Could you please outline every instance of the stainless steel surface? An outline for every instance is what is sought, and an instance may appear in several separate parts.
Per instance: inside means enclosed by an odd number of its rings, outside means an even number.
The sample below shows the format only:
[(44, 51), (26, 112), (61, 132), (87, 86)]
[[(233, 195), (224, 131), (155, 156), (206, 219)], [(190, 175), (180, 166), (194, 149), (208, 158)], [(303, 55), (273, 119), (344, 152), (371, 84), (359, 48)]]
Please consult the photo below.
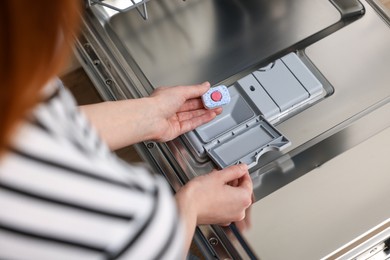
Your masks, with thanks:
[(329, 255), (325, 257), (331, 259), (345, 260), (349, 259), (360, 260), (381, 260), (390, 258), (390, 219), (388, 219), (371, 229), (357, 238)]
[[(366, 13), (363, 18), (338, 31), (305, 49), (305, 53), (308, 57), (335, 89), (334, 94), (314, 106), (309, 108), (290, 119), (276, 126), (284, 135), (292, 140), (292, 145), (289, 153), (280, 159), (286, 170), (277, 170), (283, 172), (288, 171), (298, 163), (288, 158), (297, 156), (296, 161), (300, 162), (304, 156), (305, 168), (304, 172), (319, 166), (333, 156), (347, 149), (349, 141), (357, 137), (362, 138), (365, 132), (367, 138), (389, 124), (389, 117), (378, 118), (373, 122), (368, 122), (360, 129), (353, 133), (346, 134), (336, 142), (324, 143), (322, 148), (314, 153), (306, 150), (311, 146), (331, 136), (355, 122), (361, 117), (388, 103), (390, 99), (390, 76), (386, 69), (390, 66), (390, 53), (387, 49), (390, 43), (390, 29), (370, 7), (366, 4)], [(273, 176), (270, 180), (258, 187), (259, 198), (266, 196), (271, 191), (295, 179), (294, 174), (280, 176), (267, 174)], [(269, 179), (261, 174), (268, 171), (273, 173), (276, 169), (270, 170), (265, 167), (259, 170), (259, 179)], [(378, 130), (372, 131), (376, 125), (383, 125)], [(296, 166), (294, 172), (299, 175), (298, 171)]]
[[(258, 186), (256, 193), (263, 193), (262, 189), (272, 189), (272, 185), (290, 182), (288, 186), (278, 189), (251, 206), (249, 218), (252, 227), (241, 233), (242, 237), (250, 246), (255, 255), (261, 259), (321, 259), (368, 231), (390, 217), (390, 204), (386, 202), (390, 194), (389, 184), (390, 180), (390, 165), (388, 156), (390, 152), (390, 133), (389, 122), (384, 120), (390, 113), (390, 103), (387, 104), (366, 115), (343, 130), (311, 148), (305, 153), (291, 159), (290, 164), (282, 164), (288, 171), (282, 173), (275, 170), (262, 175), (260, 179), (254, 179), (254, 184)], [(382, 131), (386, 131), (367, 140), (367, 143), (359, 144), (362, 138), (373, 133)], [(310, 171), (311, 161), (322, 160), (323, 164)], [(301, 177), (291, 183), (297, 176)], [(380, 120), (382, 124), (374, 124)], [(301, 176), (305, 170), (309, 172)]]
[[(326, 30), (327, 37), (321, 38), (315, 33), (335, 23), (340, 19), (340, 15), (327, 0), (305, 1), (211, 1), (193, 0), (182, 3), (170, 1), (150, 1), (149, 9), (150, 19), (144, 21), (134, 13), (113, 14), (100, 7), (87, 9), (83, 34), (78, 43), (78, 49), (85, 67), (92, 77), (100, 77), (95, 83), (105, 99), (118, 99), (147, 96), (155, 87), (162, 85), (185, 84), (208, 80), (213, 83), (233, 81), (253, 67), (262, 65), (287, 52), (296, 50), (318, 69), (322, 75), (334, 87), (334, 94), (276, 126), (293, 143), (285, 154), (267, 154), (251, 174), (255, 185), (254, 193), (257, 201), (251, 208), (252, 228), (243, 234), (232, 228), (206, 226), (202, 228), (202, 234), (209, 234), (218, 241), (218, 249), (209, 248), (214, 256), (262, 257), (266, 259), (317, 259), (330, 253), (376, 224), (385, 211), (372, 211), (382, 215), (358, 225), (346, 225), (350, 231), (339, 234), (333, 240), (328, 231), (336, 232), (349, 215), (345, 211), (338, 220), (324, 215), (312, 214), (300, 217), (300, 212), (312, 212), (307, 208), (288, 208), (291, 193), (285, 192), (302, 180), (311, 180), (304, 183), (314, 190), (322, 183), (313, 181), (313, 176), (307, 173), (390, 126), (390, 74), (388, 70), (390, 66), (390, 29), (381, 17), (365, 2), (366, 14), (356, 21)], [(160, 172), (164, 174), (175, 189), (195, 176), (207, 173), (214, 168), (212, 161), (195, 159), (182, 137), (164, 144), (141, 144), (137, 147), (141, 153)], [(282, 216), (272, 217), (273, 205), (266, 204), (270, 201), (281, 205), (303, 219), (294, 218), (292, 224)], [(299, 228), (305, 228), (302, 221), (306, 219), (330, 229), (325, 231), (318, 226), (310, 226), (306, 228), (316, 231), (303, 238), (292, 225), (299, 223)], [(290, 248), (296, 244), (295, 258), (279, 248)], [(321, 231), (326, 235), (322, 243), (318, 245), (314, 235), (321, 236)], [(286, 234), (281, 226), (298, 234)], [(205, 244), (212, 237), (205, 236)], [(275, 205), (279, 212), (286, 212)], [(263, 230), (272, 226), (275, 230)], [(176, 53), (178, 60), (171, 59)], [(107, 85), (107, 78), (111, 80), (111, 84)], [(176, 52), (169, 55), (171, 48)], [(94, 64), (99, 62), (97, 71)], [(306, 251), (304, 246), (312, 246)], [(280, 239), (279, 235), (289, 239)], [(302, 176), (298, 181), (290, 183)], [(326, 199), (326, 190), (323, 195)]]
[(182, 84), (192, 84), (208, 80), (213, 84), (224, 81), (238, 73), (268, 59), (289, 47), (334, 24), (340, 20), (340, 14), (330, 2), (321, 0), (305, 0), (293, 1), (283, 0), (263, 1), (243, 1), (203, 0), (181, 1), (160, 0), (148, 2), (148, 8), (150, 17), (146, 22), (132, 12), (119, 13), (109, 18), (105, 26), (116, 45), (122, 47), (122, 52), (135, 62), (143, 74), (153, 87), (166, 86)]
[[(388, 72), (390, 65), (390, 27), (366, 4), (366, 13), (363, 18), (345, 27), (307, 48), (305, 53), (332, 85), (336, 91), (333, 95), (277, 126), (282, 132), (292, 140), (293, 146), (289, 154), (284, 156), (285, 160), (280, 163), (280, 169), (272, 168), (263, 175), (261, 170), (258, 178), (254, 178), (256, 197), (265, 197), (271, 190), (275, 190), (306, 172), (319, 167), (327, 161), (373, 135), (390, 126), (390, 76)], [(322, 192), (317, 199), (318, 208), (309, 197), (317, 195), (308, 193), (305, 202), (293, 201), (288, 196), (278, 202), (291, 211), (290, 218), (276, 217), (274, 221), (265, 218), (273, 215), (265, 212), (272, 210), (272, 206), (257, 203), (253, 205), (251, 217), (253, 225), (250, 235), (244, 237), (259, 257), (265, 259), (318, 259), (337, 249), (341, 245), (353, 239), (390, 216), (384, 213), (390, 208), (378, 203), (376, 208), (362, 212), (354, 217), (349, 208), (334, 196), (334, 192), (343, 192), (336, 186), (338, 181), (346, 181), (354, 175), (340, 171), (333, 175), (334, 180), (328, 180), (322, 186), (330, 188), (327, 196), (320, 183), (308, 183), (308, 190), (318, 189)], [(277, 245), (290, 252), (283, 251), (275, 252), (274, 243), (266, 242), (275, 240), (282, 236)], [(272, 223), (273, 233), (264, 230), (267, 224), (261, 223), (260, 220)], [(297, 205), (308, 201), (313, 208), (301, 208)], [(366, 190), (373, 193), (367, 197), (376, 196), (375, 188), (371, 187)], [(332, 211), (335, 205), (343, 205), (338, 212)], [(293, 224), (299, 228), (279, 229)], [(287, 221), (286, 225), (279, 222), (280, 227), (275, 226), (278, 220)], [(294, 209), (288, 206), (288, 201), (299, 207)], [(275, 215), (281, 212), (278, 205), (275, 209)], [(352, 209), (361, 210), (361, 205), (357, 205)], [(348, 218), (358, 218), (347, 223)], [(358, 185), (351, 179), (352, 185)], [(340, 199), (347, 197), (340, 194)], [(308, 216), (301, 216), (304, 211)], [(369, 154), (376, 152), (370, 149)], [(382, 145), (390, 145), (387, 141)], [(348, 202), (353, 203), (348, 196)], [(291, 234), (292, 230), (297, 233)], [(364, 213), (364, 218), (360, 217)]]

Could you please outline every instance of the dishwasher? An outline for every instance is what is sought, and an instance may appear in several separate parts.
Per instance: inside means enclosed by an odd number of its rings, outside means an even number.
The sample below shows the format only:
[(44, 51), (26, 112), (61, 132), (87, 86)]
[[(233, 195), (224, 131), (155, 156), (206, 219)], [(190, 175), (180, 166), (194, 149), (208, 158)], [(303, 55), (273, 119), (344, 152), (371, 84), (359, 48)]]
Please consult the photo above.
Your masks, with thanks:
[[(390, 51), (390, 13), (379, 0), (272, 0), (152, 0), (146, 1), (124, 0), (86, 0), (82, 32), (77, 41), (75, 50), (80, 62), (104, 100), (119, 100), (145, 97), (161, 86), (188, 85), (208, 81), (214, 86), (226, 85), (232, 100), (214, 120), (167, 143), (146, 142), (134, 145), (140, 156), (167, 179), (174, 191), (194, 177), (239, 163), (247, 163), (254, 186), (254, 203), (251, 208), (252, 222), (256, 222), (259, 202), (271, 194), (287, 186), (306, 174), (390, 126)], [(227, 227), (204, 225), (197, 228), (194, 241), (205, 259), (369, 259), (374, 256), (389, 257), (390, 221), (386, 220), (371, 229), (354, 236), (344, 236), (344, 243), (334, 241), (318, 243), (299, 257), (278, 257), (268, 253), (257, 236), (245, 234), (234, 223)], [(249, 233), (256, 234), (262, 231), (255, 229)], [(287, 247), (280, 242), (280, 250)]]

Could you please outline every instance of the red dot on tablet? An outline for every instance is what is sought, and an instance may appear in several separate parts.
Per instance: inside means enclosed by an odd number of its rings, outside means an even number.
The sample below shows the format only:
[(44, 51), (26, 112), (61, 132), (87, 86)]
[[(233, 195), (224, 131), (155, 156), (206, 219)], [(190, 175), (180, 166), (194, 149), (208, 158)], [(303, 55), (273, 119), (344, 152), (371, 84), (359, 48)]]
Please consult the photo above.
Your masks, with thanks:
[(222, 99), (222, 95), (220, 91), (215, 91), (211, 93), (211, 99), (216, 102), (221, 100)]

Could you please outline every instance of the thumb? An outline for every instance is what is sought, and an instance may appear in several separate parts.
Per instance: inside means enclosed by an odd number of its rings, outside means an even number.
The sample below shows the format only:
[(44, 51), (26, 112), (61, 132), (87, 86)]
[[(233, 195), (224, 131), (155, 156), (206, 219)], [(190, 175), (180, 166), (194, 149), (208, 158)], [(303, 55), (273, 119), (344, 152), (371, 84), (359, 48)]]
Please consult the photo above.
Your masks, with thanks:
[(176, 93), (180, 93), (180, 95), (184, 97), (186, 100), (191, 99), (198, 98), (206, 92), (207, 92), (210, 87), (210, 83), (206, 81), (207, 82), (205, 82), (201, 84), (186, 86), (179, 86), (175, 87), (175, 89)]
[(240, 178), (248, 174), (248, 166), (245, 164), (240, 164), (238, 165), (234, 165), (224, 169), (220, 171), (220, 174), (224, 177), (222, 177), (225, 183), (227, 183)]

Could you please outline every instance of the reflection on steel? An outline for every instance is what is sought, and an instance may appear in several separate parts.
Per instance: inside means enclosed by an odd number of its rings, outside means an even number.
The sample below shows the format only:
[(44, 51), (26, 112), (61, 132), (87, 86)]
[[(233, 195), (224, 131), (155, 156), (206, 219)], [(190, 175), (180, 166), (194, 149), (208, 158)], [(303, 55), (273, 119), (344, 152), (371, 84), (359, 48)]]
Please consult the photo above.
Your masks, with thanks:
[[(126, 7), (122, 8), (117, 7), (117, 2), (125, 2), (123, 1), (117, 1), (113, 0), (109, 1), (99, 0), (87, 0), (87, 6), (98, 5), (100, 5), (108, 8), (118, 12), (126, 12), (134, 8), (135, 8), (145, 21), (146, 20), (148, 19), (148, 14), (146, 4), (149, 0), (144, 0), (136, 2), (137, 1), (131, 0), (125, 1), (127, 2)], [(105, 2), (112, 2), (112, 4), (109, 4)], [(142, 10), (138, 7), (142, 5)]]

